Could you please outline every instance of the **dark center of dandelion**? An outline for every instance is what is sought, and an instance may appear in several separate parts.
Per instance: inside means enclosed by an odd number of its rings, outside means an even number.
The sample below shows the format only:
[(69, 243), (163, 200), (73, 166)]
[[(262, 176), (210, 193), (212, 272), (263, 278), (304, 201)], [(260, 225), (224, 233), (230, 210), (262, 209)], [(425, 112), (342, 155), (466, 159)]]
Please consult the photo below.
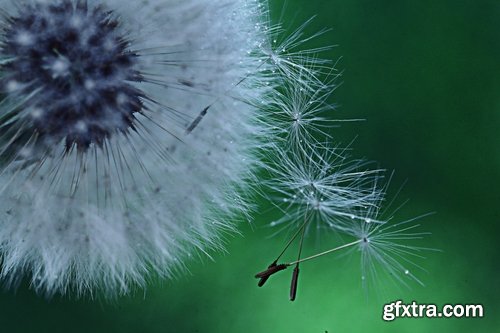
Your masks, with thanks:
[(121, 30), (120, 24), (113, 13), (101, 7), (88, 8), (86, 1), (61, 0), (53, 2), (38, 2), (19, 6), (19, 14), (4, 19), (1, 47), (2, 58), (7, 59), (1, 67), (2, 74), (0, 82), (6, 96), (19, 96), (24, 104), (16, 111), (23, 128), (29, 128), (37, 138), (50, 143), (65, 140), (66, 150), (76, 145), (79, 150), (86, 150), (91, 143), (101, 145), (105, 139), (117, 132), (124, 132), (133, 127), (134, 113), (141, 111), (143, 94), (131, 84), (140, 81), (142, 77), (137, 70), (137, 55), (128, 49), (129, 42)]

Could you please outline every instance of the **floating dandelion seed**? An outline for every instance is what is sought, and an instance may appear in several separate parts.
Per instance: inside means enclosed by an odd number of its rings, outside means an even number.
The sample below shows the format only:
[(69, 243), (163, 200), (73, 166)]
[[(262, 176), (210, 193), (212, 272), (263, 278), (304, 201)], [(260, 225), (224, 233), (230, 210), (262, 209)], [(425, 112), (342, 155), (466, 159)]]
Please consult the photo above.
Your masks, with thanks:
[(312, 145), (317, 144), (316, 137), (321, 136), (331, 138), (326, 130), (332, 127), (337, 120), (326, 118), (326, 113), (332, 110), (334, 106), (328, 103), (328, 99), (335, 90), (336, 87), (335, 82), (340, 74), (336, 73), (332, 74), (326, 83), (316, 82), (310, 78), (310, 73), (303, 70), (299, 70), (298, 81), (284, 81), (268, 109), (268, 122), (272, 126), (271, 131), (275, 132), (276, 137), (282, 139), (284, 143), (290, 145), (290, 149), (298, 150), (305, 145)]
[[(326, 46), (314, 48), (303, 48), (308, 42), (319, 37), (328, 31), (325, 29), (308, 36), (305, 31), (314, 18), (311, 18), (304, 23), (289, 34), (285, 34), (285, 29), (280, 25), (276, 25), (269, 28), (266, 35), (267, 39), (267, 43), (262, 44), (262, 57), (261, 61), (269, 61), (276, 66), (273, 70), (278, 72), (285, 78), (292, 78), (293, 82), (308, 83), (314, 82), (316, 84), (322, 84), (321, 74), (331, 72), (331, 61), (327, 59), (323, 59), (317, 56), (326, 51), (330, 50), (333, 46)], [(307, 80), (303, 81), (305, 72), (311, 75)], [(314, 87), (307, 87), (311, 90)]]
[(340, 229), (351, 224), (353, 219), (365, 219), (355, 211), (362, 211), (379, 203), (381, 193), (376, 184), (380, 177), (381, 170), (375, 169), (369, 169), (367, 164), (361, 161), (350, 160), (343, 154), (343, 150), (326, 146), (320, 147), (309, 147), (308, 151), (304, 147), (298, 150), (282, 151), (278, 153), (273, 165), (269, 185), (274, 194), (274, 203), (284, 212), (283, 217), (276, 221), (272, 222), (273, 226), (291, 227), (296, 228), (303, 224), (304, 216), (308, 216), (306, 229), (311, 228), (314, 224), (317, 228), (332, 229)]
[(423, 286), (423, 282), (413, 273), (413, 269), (426, 272), (425, 270), (414, 261), (418, 259), (424, 259), (423, 253), (430, 251), (435, 251), (435, 249), (428, 248), (415, 245), (415, 242), (429, 235), (429, 233), (418, 231), (420, 225), (413, 222), (420, 217), (397, 223), (388, 222), (380, 223), (370, 223), (372, 219), (376, 219), (376, 216), (370, 216), (364, 221), (358, 221), (353, 224), (351, 230), (347, 232), (358, 239), (357, 247), (361, 257), (361, 273), (362, 283), (365, 288), (370, 284), (382, 279), (391, 280), (398, 284), (409, 287), (408, 282), (412, 280), (417, 283)]
[[(221, 246), (220, 232), (234, 230), (230, 218), (249, 209), (241, 194), (256, 162), (253, 151), (264, 128), (258, 120), (256, 104), (266, 103), (270, 89), (270, 63), (261, 63), (266, 42), (266, 3), (253, 0), (153, 0), (127, 3), (117, 0), (29, 0), (20, 2), (3, 0), (0, 15), (0, 198), (0, 276), (7, 284), (15, 284), (25, 275), (37, 291), (48, 294), (72, 291), (78, 294), (93, 294), (97, 289), (109, 294), (128, 293), (133, 286), (143, 286), (152, 273), (168, 278), (182, 267), (183, 258), (194, 252)], [(211, 105), (210, 114), (187, 136), (186, 131), (207, 105)]]
[[(263, 285), (270, 276), (291, 266), (296, 266), (292, 275), (292, 280), (290, 300), (294, 301), (297, 290), (298, 267), (300, 263), (316, 259), (332, 253), (348, 250), (352, 253), (360, 252), (361, 257), (362, 285), (366, 288), (369, 284), (385, 278), (408, 287), (409, 281), (413, 281), (423, 286), (423, 282), (410, 270), (414, 268), (421, 271), (426, 271), (414, 261), (418, 259), (424, 259), (423, 253), (436, 250), (419, 246), (409, 243), (421, 239), (430, 233), (417, 231), (420, 225), (411, 223), (416, 219), (409, 220), (394, 224), (387, 221), (371, 223), (378, 219), (375, 215), (369, 219), (353, 221), (350, 229), (344, 228), (344, 234), (355, 237), (355, 240), (343, 244), (331, 249), (303, 258), (301, 256), (303, 238), (301, 238), (299, 246), (299, 256), (297, 260), (285, 263), (278, 263), (278, 261), (297, 236), (293, 236), (277, 259), (265, 271), (258, 273), (255, 277), (260, 279), (259, 286)], [(300, 228), (303, 235), (305, 224)]]

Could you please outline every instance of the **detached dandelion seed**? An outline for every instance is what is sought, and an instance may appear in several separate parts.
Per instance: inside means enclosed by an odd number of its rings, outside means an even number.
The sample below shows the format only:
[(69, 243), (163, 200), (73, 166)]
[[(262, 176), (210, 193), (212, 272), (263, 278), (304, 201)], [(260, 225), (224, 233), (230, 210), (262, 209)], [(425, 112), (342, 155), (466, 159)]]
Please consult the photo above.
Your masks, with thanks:
[(280, 151), (271, 171), (272, 176), (269, 185), (274, 194), (273, 201), (284, 213), (282, 218), (272, 223), (273, 226), (291, 227), (296, 228), (303, 224), (304, 216), (310, 215), (306, 229), (310, 229), (314, 224), (317, 228), (330, 229), (341, 229), (351, 224), (353, 219), (365, 219), (355, 212), (379, 204), (381, 192), (375, 185), (380, 177), (381, 170), (371, 169), (362, 161), (350, 160), (344, 155), (342, 150), (323, 145), (318, 147), (311, 146), (295, 150)]
[(340, 74), (336, 73), (332, 74), (327, 83), (322, 83), (316, 82), (310, 78), (310, 73), (305, 70), (299, 70), (298, 77), (300, 81), (288, 81), (284, 82), (277, 93), (275, 98), (269, 108), (268, 115), (268, 120), (271, 126), (271, 131), (275, 132), (276, 137), (281, 139), (285, 144), (290, 145), (290, 149), (298, 150), (307, 145), (317, 145), (316, 139), (319, 135), (331, 139), (330, 135), (325, 131), (333, 126), (336, 120), (326, 118), (325, 113), (332, 110), (333, 106), (328, 103), (328, 99), (335, 90), (336, 87), (335, 82)]
[[(353, 236), (355, 240), (304, 258), (299, 257), (295, 262), (278, 263), (280, 255), (267, 270), (257, 274), (255, 278), (267, 279), (272, 275), (291, 266), (296, 266), (292, 276), (291, 301), (295, 300), (297, 289), (298, 266), (302, 263), (318, 259), (324, 256), (342, 251), (350, 251), (353, 255), (359, 252), (361, 265), (361, 280), (364, 288), (368, 289), (369, 285), (386, 280), (392, 280), (395, 284), (409, 287), (411, 281), (423, 286), (423, 282), (411, 270), (426, 271), (414, 261), (418, 259), (425, 259), (423, 253), (437, 250), (408, 243), (421, 239), (430, 233), (417, 231), (419, 224), (411, 224), (415, 219), (405, 221), (394, 224), (388, 221), (373, 223), (361, 220), (354, 221), (350, 230), (344, 229), (346, 235)], [(302, 239), (299, 247), (302, 249)]]
[[(348, 233), (358, 239), (358, 250), (361, 257), (361, 278), (363, 286), (368, 288), (369, 284), (373, 284), (383, 279), (387, 280), (391, 280), (397, 285), (410, 286), (410, 282), (412, 281), (423, 286), (424, 284), (413, 271), (425, 272), (425, 269), (415, 262), (419, 259), (425, 259), (424, 254), (435, 249), (418, 246), (415, 242), (422, 239), (430, 233), (419, 231), (420, 225), (413, 222), (422, 216), (405, 221), (394, 223), (389, 221), (381, 223), (371, 223), (364, 221), (358, 221), (353, 224), (352, 228)], [(366, 219), (369, 221), (376, 218), (376, 215)]]

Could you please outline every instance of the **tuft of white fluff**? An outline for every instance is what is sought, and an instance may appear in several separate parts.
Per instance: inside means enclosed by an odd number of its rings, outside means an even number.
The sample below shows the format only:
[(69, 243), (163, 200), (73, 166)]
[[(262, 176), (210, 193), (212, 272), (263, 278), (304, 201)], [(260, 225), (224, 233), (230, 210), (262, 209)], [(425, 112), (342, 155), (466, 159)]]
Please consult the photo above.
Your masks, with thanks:
[(415, 261), (425, 258), (424, 254), (437, 250), (420, 246), (416, 243), (430, 234), (419, 230), (420, 225), (414, 222), (426, 215), (399, 222), (392, 222), (393, 215), (383, 220), (378, 209), (373, 208), (366, 211), (365, 221), (356, 221), (346, 233), (357, 240), (357, 245), (349, 250), (354, 254), (360, 256), (361, 277), (362, 287), (369, 289), (382, 280), (392, 281), (395, 286), (401, 285), (410, 289), (410, 281), (424, 286), (423, 282), (416, 276), (415, 272), (428, 272)]
[[(267, 47), (266, 2), (254, 0), (152, 0), (125, 2), (121, 0), (29, 0), (21, 1), (1, 0), (0, 77), (2, 84), (0, 107), (0, 126), (3, 130), (0, 139), (0, 278), (9, 284), (16, 284), (25, 276), (36, 291), (50, 295), (68, 292), (91, 295), (99, 289), (110, 295), (127, 293), (136, 286), (143, 287), (152, 273), (169, 278), (181, 268), (185, 258), (221, 245), (221, 232), (232, 231), (234, 217), (249, 210), (241, 195), (256, 163), (254, 148), (259, 145), (264, 127), (257, 119), (259, 110), (255, 105), (266, 104), (272, 81), (268, 75), (271, 62), (267, 62), (262, 50)], [(22, 60), (23, 55), (8, 53), (6, 32), (16, 27), (11, 17), (21, 17), (26, 6), (39, 6), (50, 15), (47, 5), (69, 4), (74, 7), (104, 8), (118, 24), (117, 32), (126, 39), (126, 50), (135, 54), (133, 68), (142, 76), (137, 79), (121, 78), (140, 93), (141, 109), (133, 114), (131, 125), (126, 125), (106, 103), (100, 102), (99, 112), (108, 115), (99, 121), (86, 117), (54, 136), (47, 111), (35, 106), (80, 103), (98, 89), (114, 84), (116, 77), (84, 81), (83, 88), (55, 98), (47, 95), (49, 82), (36, 79), (25, 83), (14, 80), (9, 65)], [(54, 80), (63, 80), (82, 64), (70, 62), (63, 54), (58, 58), (48, 57), (43, 70), (52, 71)], [(19, 31), (16, 38), (20, 46), (28, 47), (37, 42), (36, 36), (27, 31)], [(71, 23), (77, 31), (85, 31), (92, 35), (92, 28), (79, 26), (85, 19), (75, 14)], [(186, 132), (204, 109), (206, 113), (192, 131)], [(82, 135), (98, 127), (108, 135)], [(127, 101), (127, 96), (117, 94), (113, 106)], [(80, 36), (83, 47), (93, 47), (85, 36)], [(112, 38), (103, 49), (118, 47)]]
[[(278, 220), (271, 222), (271, 226), (280, 226), (284, 228), (300, 229), (305, 228), (306, 232), (312, 229), (328, 229), (338, 232), (344, 232), (350, 230), (355, 221), (365, 220), (364, 211), (378, 207), (383, 193), (381, 189), (377, 188), (377, 183), (380, 179), (381, 169), (370, 169), (368, 163), (357, 160), (352, 160), (345, 156), (344, 151), (326, 145), (317, 147), (313, 150), (296, 150), (280, 151), (280, 157), (276, 159), (271, 169), (273, 177), (268, 182), (274, 196), (274, 202), (286, 213)], [(304, 219), (308, 220), (304, 227)]]

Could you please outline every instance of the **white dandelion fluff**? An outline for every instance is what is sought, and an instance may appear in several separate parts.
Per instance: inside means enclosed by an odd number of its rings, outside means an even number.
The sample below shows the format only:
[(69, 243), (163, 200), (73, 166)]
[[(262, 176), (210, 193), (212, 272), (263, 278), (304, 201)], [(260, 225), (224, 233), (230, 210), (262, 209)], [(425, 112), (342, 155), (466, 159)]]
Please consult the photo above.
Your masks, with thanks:
[[(349, 233), (357, 239), (357, 252), (359, 251), (361, 262), (361, 276), (362, 284), (366, 287), (383, 279), (388, 280), (392, 280), (397, 285), (403, 285), (409, 288), (409, 282), (413, 281), (423, 286), (424, 284), (414, 273), (414, 269), (421, 271), (426, 271), (415, 261), (419, 259), (424, 259), (424, 252), (434, 250), (432, 249), (419, 246), (414, 242), (422, 239), (430, 233), (418, 231), (420, 225), (413, 223), (415, 218), (397, 223), (389, 221), (384, 221), (381, 223), (368, 223), (365, 221), (358, 221), (353, 224)], [(377, 216), (371, 216), (367, 219), (377, 219)]]
[[(277, 260), (264, 271), (257, 274), (257, 278), (268, 278), (272, 275), (291, 266), (298, 268), (299, 264), (325, 256), (330, 254), (348, 250), (352, 253), (359, 252), (361, 257), (362, 285), (366, 287), (382, 280), (391, 280), (398, 285), (410, 286), (408, 282), (412, 281), (424, 286), (423, 282), (415, 275), (413, 270), (426, 271), (415, 260), (424, 258), (424, 252), (436, 250), (409, 243), (422, 239), (430, 233), (417, 231), (420, 225), (411, 223), (415, 220), (413, 219), (397, 223), (386, 221), (375, 223), (357, 220), (353, 223), (350, 231), (344, 232), (355, 239), (319, 253), (305, 257), (298, 256), (297, 260), (278, 264)], [(298, 272), (292, 283), (296, 287)]]
[[(283, 249), (266, 269), (255, 276), (259, 279), (258, 287), (262, 287), (272, 275), (294, 265), (290, 289), (290, 301), (296, 299), (300, 263), (345, 249), (357, 249), (361, 253), (362, 279), (365, 287), (372, 281), (383, 276), (405, 285), (408, 278), (423, 285), (410, 268), (421, 268), (412, 259), (421, 257), (420, 252), (427, 249), (406, 243), (421, 238), (427, 233), (416, 232), (412, 220), (392, 225), (378, 214), (384, 202), (386, 187), (381, 185), (383, 170), (371, 167), (371, 163), (351, 158), (347, 153), (348, 148), (338, 149), (330, 132), (336, 120), (328, 118), (334, 108), (329, 99), (337, 86), (335, 80), (340, 74), (330, 67), (329, 63), (318, 59), (317, 53), (326, 50), (322, 48), (305, 51), (291, 51), (309, 39), (303, 36), (303, 25), (282, 43), (272, 42), (279, 45), (273, 53), (268, 51), (282, 78), (282, 83), (271, 100), (266, 119), (273, 119), (267, 124), (269, 132), (274, 134), (275, 140), (272, 145), (268, 145), (268, 178), (264, 183), (269, 191), (266, 197), (281, 213), (280, 218), (269, 223), (271, 227), (279, 228), (277, 232), (288, 231), (289, 237)], [(333, 248), (307, 257), (303, 257), (304, 239), (314, 231), (318, 235), (330, 230), (336, 240), (352, 239)], [(297, 260), (281, 263), (281, 259), (294, 242), (298, 242)], [(291, 65), (287, 60), (294, 60)]]
[(382, 192), (376, 186), (382, 170), (370, 169), (368, 164), (362, 161), (348, 159), (344, 154), (344, 150), (332, 148), (326, 145), (307, 150), (291, 150), (278, 153), (271, 174), (269, 185), (274, 194), (273, 202), (285, 213), (279, 220), (272, 222), (273, 226), (281, 226), (285, 228), (294, 228), (301, 227), (306, 216), (307, 223), (306, 230), (312, 227), (341, 230), (351, 225), (352, 220), (365, 218), (358, 213), (378, 205)]
[[(326, 83), (317, 81), (312, 78), (309, 70), (299, 70), (296, 80), (284, 80), (279, 89), (276, 93), (266, 113), (266, 120), (270, 127), (269, 131), (274, 133), (275, 137), (282, 140), (282, 144), (290, 146), (289, 148), (297, 151), (301, 150), (303, 146), (318, 144), (317, 137), (332, 138), (328, 132), (335, 124), (336, 120), (328, 118), (326, 115), (334, 109), (334, 105), (328, 102), (336, 87), (336, 80), (341, 74), (334, 71), (330, 76)], [(309, 147), (308, 150), (314, 150), (314, 147)]]
[[(392, 223), (392, 217), (385, 219), (380, 212), (385, 200), (386, 186), (381, 186), (382, 170), (368, 168), (368, 164), (347, 157), (344, 150), (335, 149), (328, 144), (320, 145), (306, 144), (301, 149), (281, 151), (271, 172), (269, 184), (273, 194), (271, 200), (282, 213), (281, 218), (269, 224), (273, 227), (280, 227), (279, 231), (288, 230), (290, 235), (283, 249), (267, 269), (257, 274), (260, 287), (264, 285), (270, 276), (289, 267), (294, 266), (290, 290), (290, 301), (296, 300), (299, 266), (303, 263), (329, 254), (347, 250), (360, 253), (362, 285), (366, 290), (369, 285), (382, 280), (391, 280), (397, 284), (409, 287), (410, 280), (423, 286), (422, 281), (414, 274), (415, 270), (426, 271), (416, 261), (424, 258), (423, 252), (434, 250), (414, 244), (414, 241), (419, 240), (430, 234), (418, 231), (419, 225), (413, 223), (417, 218), (397, 223)], [(340, 244), (323, 252), (303, 257), (304, 238), (313, 231), (320, 235), (327, 231), (332, 232), (336, 237), (328, 243)], [(299, 242), (296, 260), (282, 263), (280, 260), (295, 241)]]
[[(272, 71), (277, 72), (285, 78), (291, 78), (295, 82), (309, 83), (313, 82), (317, 84), (322, 82), (321, 74), (331, 72), (331, 60), (319, 57), (320, 54), (331, 49), (330, 45), (312, 48), (306, 48), (307, 43), (319, 37), (328, 31), (326, 28), (308, 36), (305, 31), (314, 18), (311, 18), (290, 33), (285, 33), (286, 31), (281, 24), (274, 25), (267, 30), (266, 38), (267, 42), (262, 44), (261, 48), (262, 56), (262, 61), (268, 61), (275, 65)], [(302, 81), (304, 73), (309, 73), (309, 80)], [(314, 88), (311, 85), (310, 89)]]
[(219, 232), (234, 228), (226, 217), (248, 210), (239, 193), (254, 165), (253, 150), (258, 144), (262, 126), (256, 121), (258, 109), (252, 105), (265, 103), (269, 89), (268, 64), (260, 62), (266, 39), (266, 2), (251, 0), (151, 0), (126, 3), (120, 0), (2, 0), (0, 16), (0, 231), (1, 279), (12, 285), (26, 275), (37, 291), (48, 294), (71, 291), (81, 294), (102, 290), (110, 294), (126, 293), (134, 286), (143, 286), (152, 273), (169, 278), (182, 264), (182, 259), (195, 251), (220, 246)]

